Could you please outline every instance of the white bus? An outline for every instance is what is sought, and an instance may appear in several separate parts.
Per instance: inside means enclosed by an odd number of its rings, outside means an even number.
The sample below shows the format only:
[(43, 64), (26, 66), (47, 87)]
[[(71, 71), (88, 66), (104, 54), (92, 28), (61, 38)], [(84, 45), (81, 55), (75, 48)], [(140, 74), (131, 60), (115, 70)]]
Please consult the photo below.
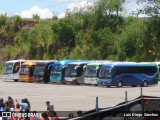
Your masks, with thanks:
[(13, 80), (16, 82), (20, 81), (19, 80), (19, 74), (20, 68), (24, 61), (25, 63), (25, 60), (9, 60), (11, 61), (6, 61), (4, 65), (3, 79), (4, 81)]

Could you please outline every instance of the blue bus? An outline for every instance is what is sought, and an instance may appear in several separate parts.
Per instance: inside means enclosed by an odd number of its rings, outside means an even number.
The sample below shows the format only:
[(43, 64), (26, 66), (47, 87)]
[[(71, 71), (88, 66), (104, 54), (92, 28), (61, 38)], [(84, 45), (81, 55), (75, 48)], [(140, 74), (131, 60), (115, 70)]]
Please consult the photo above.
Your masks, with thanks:
[(137, 87), (135, 86), (139, 85), (143, 87), (147, 87), (149, 85), (158, 84), (158, 71), (159, 73), (158, 66), (156, 64), (152, 64), (136, 63), (110, 63), (112, 64), (107, 63), (109, 64), (105, 64), (100, 68), (99, 77), (99, 84), (104, 86), (104, 85), (108, 87), (113, 86), (121, 87), (124, 86), (128, 86)]
[(67, 64), (71, 63), (72, 62), (81, 61), (79, 60), (61, 60), (56, 62), (55, 62), (52, 67), (51, 70), (50, 78), (50, 82), (55, 83), (63, 83), (64, 81), (65, 74), (65, 70), (67, 66)]

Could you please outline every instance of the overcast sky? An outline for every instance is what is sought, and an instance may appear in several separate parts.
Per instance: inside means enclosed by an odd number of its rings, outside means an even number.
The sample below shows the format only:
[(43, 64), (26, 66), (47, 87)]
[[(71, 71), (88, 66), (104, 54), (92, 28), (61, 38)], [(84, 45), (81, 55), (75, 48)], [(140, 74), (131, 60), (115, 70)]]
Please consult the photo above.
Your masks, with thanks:
[[(6, 14), (9, 16), (19, 15), (23, 18), (32, 18), (33, 14), (37, 14), (41, 17), (39, 18), (52, 18), (53, 15), (57, 15), (59, 18), (63, 17), (66, 9), (72, 9), (75, 7), (80, 6), (78, 7), (83, 6), (87, 4), (92, 5), (92, 1), (96, 1), (94, 0), (0, 0), (0, 14), (8, 13)], [(130, 12), (139, 8), (138, 4), (137, 6), (136, 4), (136, 0), (127, 0), (124, 6), (126, 12), (125, 13), (125, 14), (129, 14)]]

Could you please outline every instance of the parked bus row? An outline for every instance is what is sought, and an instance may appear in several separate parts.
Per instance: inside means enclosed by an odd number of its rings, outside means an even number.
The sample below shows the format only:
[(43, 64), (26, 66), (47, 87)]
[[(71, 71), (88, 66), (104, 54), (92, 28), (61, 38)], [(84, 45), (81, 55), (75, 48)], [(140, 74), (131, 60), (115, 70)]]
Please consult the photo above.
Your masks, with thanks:
[(16, 82), (20, 81), (21, 82), (36, 82), (53, 83), (74, 84), (80, 84), (93, 85), (98, 86), (98, 85), (110, 87), (111, 86), (115, 86), (119, 87), (126, 86), (130, 86), (134, 87), (139, 85), (142, 86), (146, 87), (150, 85), (158, 84), (158, 79), (160, 78), (159, 73), (159, 69), (160, 63), (158, 62), (143, 62), (139, 63), (133, 62), (116, 62), (105, 60), (57, 60), (59, 61), (53, 60), (11, 60), (5, 62), (4, 67), (3, 80), (5, 81), (9, 80), (13, 80)]

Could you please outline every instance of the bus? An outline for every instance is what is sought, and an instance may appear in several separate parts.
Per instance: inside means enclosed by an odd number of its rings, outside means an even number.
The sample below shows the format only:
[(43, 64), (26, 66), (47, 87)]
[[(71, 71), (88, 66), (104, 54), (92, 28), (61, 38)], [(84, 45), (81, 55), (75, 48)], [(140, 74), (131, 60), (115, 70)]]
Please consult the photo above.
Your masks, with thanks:
[(156, 61), (157, 62), (151, 62), (157, 64), (159, 72), (158, 77), (159, 82), (160, 80), (160, 62)]
[(55, 62), (51, 69), (50, 80), (50, 82), (55, 83), (64, 83), (65, 71), (67, 64), (70, 64), (68, 63), (79, 61), (77, 60), (60, 60), (56, 62)]
[(88, 84), (95, 85), (97, 86), (99, 82), (99, 80), (98, 76), (99, 70), (102, 64), (108, 63), (113, 61), (106, 61), (108, 60), (104, 61), (96, 60), (98, 61), (91, 61), (87, 64), (88, 65), (84, 67), (84, 84)]
[(19, 76), (19, 81), (24, 82), (33, 82), (33, 72), (37, 61), (31, 60), (27, 61), (25, 61), (22, 65), (20, 69)]
[(19, 72), (21, 65), (26, 61), (24, 60), (9, 60), (11, 61), (6, 61), (4, 65), (3, 78), (4, 82), (5, 81), (11, 80), (17, 82), (19, 81)]
[(160, 62), (159, 62), (155, 61), (157, 62), (153, 62), (157, 64), (159, 72), (158, 77), (159, 82), (160, 80)]
[(36, 63), (33, 74), (33, 81), (36, 82), (41, 82), (48, 83), (49, 81), (49, 77), (50, 79), (49, 74), (50, 76), (51, 66), (57, 61), (55, 60), (52, 60), (48, 61), (40, 61)]
[(87, 65), (88, 63), (88, 61), (81, 61), (79, 62), (72, 62), (67, 65), (65, 72), (65, 78), (64, 82), (67, 84), (84, 84), (84, 71), (83, 67)]
[(143, 87), (147, 87), (149, 85), (158, 84), (158, 68), (156, 64), (152, 64), (138, 63), (107, 63), (109, 64), (104, 64), (100, 69), (99, 76), (99, 80), (100, 78), (99, 84), (105, 86), (109, 87), (112, 86), (122, 87), (123, 86), (128, 86), (137, 87), (135, 86), (139, 85)]

